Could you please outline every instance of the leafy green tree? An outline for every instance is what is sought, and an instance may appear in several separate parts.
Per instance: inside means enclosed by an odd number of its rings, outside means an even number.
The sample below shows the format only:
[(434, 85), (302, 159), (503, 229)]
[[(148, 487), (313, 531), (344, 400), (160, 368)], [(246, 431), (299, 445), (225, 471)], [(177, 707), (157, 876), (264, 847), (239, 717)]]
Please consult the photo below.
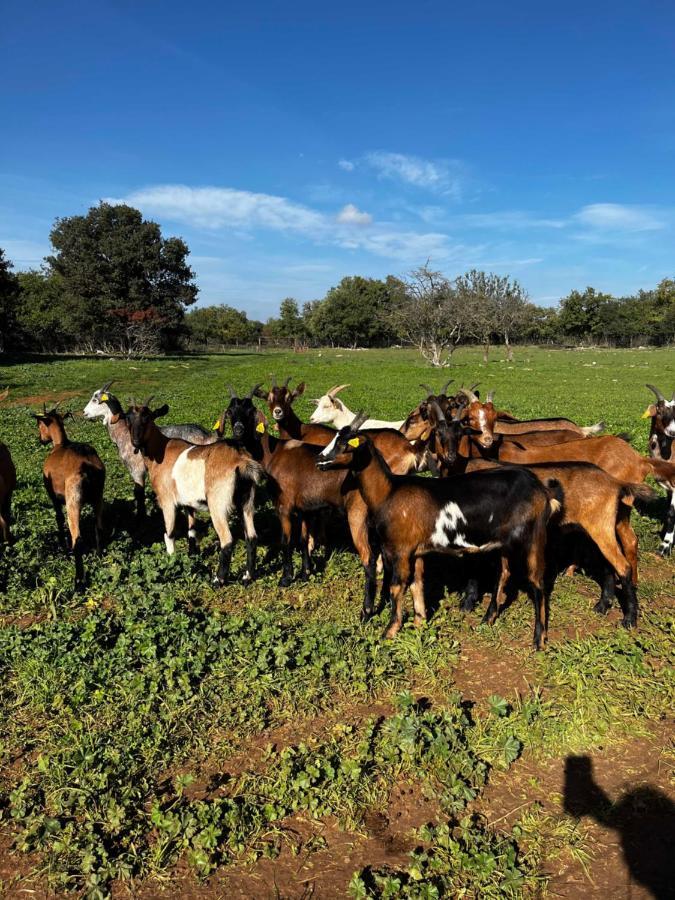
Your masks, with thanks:
[(455, 280), (455, 288), (465, 309), (466, 331), (482, 344), (484, 360), (488, 361), (491, 342), (496, 338), (503, 340), (507, 353), (507, 360), (514, 358), (510, 342), (524, 321), (528, 299), (525, 291), (517, 281), (504, 276), (473, 269)]
[(558, 318), (562, 334), (582, 342), (598, 338), (601, 334), (601, 327), (602, 323), (601, 308), (606, 304), (614, 301), (610, 295), (599, 292), (588, 286), (583, 293), (575, 290), (561, 300)]
[(50, 350), (65, 350), (71, 345), (74, 325), (64, 304), (64, 291), (61, 277), (43, 270), (30, 270), (18, 274), (19, 294), (17, 305), (16, 323), (20, 344), (27, 349)]
[(187, 263), (188, 247), (180, 238), (163, 238), (158, 224), (143, 219), (139, 211), (125, 204), (113, 205), (102, 202), (84, 215), (57, 219), (50, 236), (55, 253), (46, 259), (51, 271), (63, 280), (64, 303), (79, 338), (96, 342), (120, 344), (128, 349), (135, 343), (153, 339), (162, 347), (174, 345), (181, 333), (185, 309), (196, 300), (198, 290), (194, 282), (194, 273)]
[(275, 336), (293, 343), (296, 346), (303, 341), (307, 333), (302, 315), (300, 313), (298, 304), (296, 300), (292, 298), (285, 298), (280, 305), (279, 317), (275, 321), (274, 330)]
[(324, 299), (312, 310), (312, 327), (314, 334), (321, 337), (323, 342), (338, 345), (355, 347), (360, 346), (376, 346), (390, 343), (394, 336), (387, 316), (391, 309), (392, 289), (385, 281), (358, 276), (344, 277), (338, 285), (330, 289)]
[(12, 273), (13, 263), (6, 258), (4, 250), (0, 247), (0, 353), (3, 351), (16, 326), (15, 320), (16, 312), (16, 304), (19, 291), (18, 278)]
[(231, 345), (250, 344), (256, 342), (261, 330), (261, 323), (248, 320), (246, 312), (238, 310), (228, 305), (216, 305), (194, 309), (186, 315), (185, 323), (191, 338), (194, 343), (206, 346), (211, 345)]

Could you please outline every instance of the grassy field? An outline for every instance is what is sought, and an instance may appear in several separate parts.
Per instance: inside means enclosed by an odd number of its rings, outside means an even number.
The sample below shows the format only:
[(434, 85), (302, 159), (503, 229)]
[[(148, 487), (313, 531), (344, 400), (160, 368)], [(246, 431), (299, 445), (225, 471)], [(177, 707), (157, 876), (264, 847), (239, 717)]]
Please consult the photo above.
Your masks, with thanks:
[[(611, 431), (626, 431), (644, 453), (649, 424), (639, 417), (652, 397), (643, 383), (675, 388), (675, 354), (671, 351), (548, 351), (518, 348), (515, 362), (481, 362), (479, 352), (461, 348), (452, 369), (436, 373), (409, 351), (329, 351), (224, 355), (147, 361), (61, 359), (0, 365), (0, 387), (10, 386), (10, 397), (0, 409), (0, 438), (11, 447), (20, 478), (14, 502), (15, 542), (0, 563), (0, 785), (0, 896), (44, 896), (63, 888), (94, 898), (113, 896), (263, 897), (628, 896), (659, 883), (664, 824), (672, 823), (672, 737), (675, 563), (655, 555), (663, 500), (633, 518), (641, 543), (640, 623), (633, 633), (618, 627), (618, 610), (601, 619), (591, 611), (600, 589), (582, 576), (559, 579), (554, 593), (549, 651), (531, 651), (531, 609), (522, 596), (492, 628), (480, 625), (480, 612), (462, 617), (455, 594), (434, 590), (430, 624), (420, 631), (408, 624), (392, 643), (379, 639), (386, 615), (360, 626), (361, 566), (343, 538), (335, 551), (319, 551), (320, 571), (307, 583), (279, 590), (276, 521), (262, 491), (257, 519), (261, 540), (261, 577), (252, 587), (211, 588), (218, 547), (205, 522), (200, 559), (188, 558), (184, 539), (173, 558), (167, 558), (156, 511), (139, 542), (130, 535), (132, 486), (102, 425), (81, 420), (67, 424), (70, 437), (94, 443), (107, 467), (106, 506), (108, 542), (102, 559), (87, 555), (90, 585), (84, 596), (72, 593), (72, 563), (58, 551), (53, 513), (41, 483), (42, 449), (30, 413), (57, 399), (80, 411), (95, 388), (112, 378), (119, 398), (152, 395), (172, 408), (166, 421), (196, 421), (210, 427), (229, 400), (227, 384), (242, 392), (273, 375), (308, 382), (297, 412), (306, 419), (314, 398), (336, 383), (352, 383), (342, 396), (351, 407), (379, 417), (401, 418), (421, 399), (420, 382), (481, 382), (482, 390), (495, 389), (497, 404), (518, 415), (566, 415), (585, 425), (603, 419)], [(242, 541), (232, 561), (235, 576), (245, 568)]]

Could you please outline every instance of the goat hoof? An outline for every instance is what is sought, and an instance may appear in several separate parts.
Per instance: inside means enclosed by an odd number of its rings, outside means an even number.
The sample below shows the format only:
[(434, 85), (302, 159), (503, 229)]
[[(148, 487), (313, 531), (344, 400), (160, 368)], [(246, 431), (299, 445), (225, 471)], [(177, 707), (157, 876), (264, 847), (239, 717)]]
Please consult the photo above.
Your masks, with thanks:
[(622, 627), (629, 629), (636, 627), (637, 623), (637, 615), (632, 615), (630, 616), (624, 616), (621, 622)]
[(600, 615), (606, 615), (610, 607), (610, 604), (602, 600), (600, 600), (594, 605), (593, 610), (596, 613)]
[(663, 542), (659, 548), (658, 554), (664, 558), (670, 557), (672, 553), (673, 547), (672, 543)]
[(287, 587), (291, 585), (293, 580), (292, 576), (288, 575), (283, 575), (280, 579), (278, 583), (279, 587), (283, 588)]
[(366, 624), (368, 622), (373, 618), (375, 614), (375, 610), (372, 608), (369, 609), (363, 608), (360, 615), (360, 620), (362, 624)]
[(425, 616), (414, 615), (413, 624), (417, 629), (427, 624), (427, 620)]
[(460, 611), (464, 613), (469, 613), (473, 612), (478, 602), (471, 598), (464, 598), (461, 602), (459, 606)]
[(390, 640), (394, 638), (397, 634), (400, 629), (400, 625), (393, 623), (388, 626), (384, 631), (382, 637), (386, 640)]

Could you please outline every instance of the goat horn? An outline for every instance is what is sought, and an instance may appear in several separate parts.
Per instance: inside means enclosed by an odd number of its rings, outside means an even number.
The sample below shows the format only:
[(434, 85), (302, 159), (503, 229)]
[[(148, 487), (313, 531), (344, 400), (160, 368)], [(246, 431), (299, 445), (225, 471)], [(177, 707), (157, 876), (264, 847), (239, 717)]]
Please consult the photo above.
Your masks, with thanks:
[(441, 408), (437, 401), (434, 400), (429, 403), (429, 409), (433, 411), (436, 418), (436, 426), (439, 422), (443, 422), (445, 418)]
[(420, 387), (421, 387), (426, 391), (428, 396), (434, 396), (434, 390), (428, 385), (424, 383), (420, 383)]
[(466, 407), (466, 402), (462, 402), (456, 408), (453, 413), (452, 417), (453, 421), (460, 421), (462, 415)]
[(332, 388), (326, 393), (332, 398), (339, 392), (344, 389), (350, 386), (349, 384), (342, 384)]
[(259, 383), (255, 385), (254, 386), (249, 393), (248, 398), (248, 399), (252, 399), (256, 393), (257, 390), (261, 387), (263, 383)]
[(114, 380), (115, 379), (111, 380), (102, 386), (104, 387), (100, 388), (101, 392), (105, 392), (109, 390), (109, 389), (113, 382), (114, 384)]
[(288, 376), (283, 385), (284, 388), (287, 388), (292, 377), (293, 376)]
[[(659, 401), (665, 402), (665, 398), (661, 391), (658, 388), (651, 384), (646, 384), (645, 386), (654, 393)], [(674, 395), (675, 397), (675, 392)]]
[(480, 384), (480, 382), (475, 382), (470, 388), (471, 391), (475, 391), (475, 390)]
[(453, 379), (449, 379), (442, 388), (441, 390), (441, 394), (445, 395), (448, 387), (455, 380)]
[(492, 402), (494, 397), (495, 392), (496, 391), (492, 390), (488, 392), (485, 403), (488, 403)]
[(350, 430), (358, 430), (363, 424), (367, 419), (367, 414), (361, 409), (355, 416), (350, 425)]
[(457, 394), (465, 396), (469, 399), (470, 402), (478, 402), (479, 399), (472, 389), (468, 389), (462, 387), (462, 388), (458, 389)]
[(271, 376), (271, 387), (273, 388), (277, 387), (277, 385), (276, 376), (272, 375), (274, 376)]
[(150, 403), (155, 395), (151, 395), (141, 404), (145, 407), (149, 407)]
[(236, 399), (237, 398), (237, 394), (233, 387), (229, 384), (227, 386), (230, 393), (232, 399)]

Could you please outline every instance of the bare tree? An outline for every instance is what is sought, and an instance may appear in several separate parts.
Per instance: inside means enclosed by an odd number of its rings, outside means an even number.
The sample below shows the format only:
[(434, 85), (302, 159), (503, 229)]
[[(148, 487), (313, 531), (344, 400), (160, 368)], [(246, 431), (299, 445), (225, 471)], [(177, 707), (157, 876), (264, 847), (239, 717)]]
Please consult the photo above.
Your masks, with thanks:
[(442, 273), (431, 270), (428, 263), (412, 271), (407, 278), (400, 282), (400, 288), (392, 299), (392, 308), (388, 315), (388, 320), (402, 341), (414, 345), (434, 367), (444, 367), (450, 364), (450, 359), (461, 337), (463, 320), (457, 294), (452, 284)]
[(527, 294), (517, 281), (508, 277), (476, 270), (471, 270), (456, 280), (455, 286), (463, 304), (466, 320), (466, 331), (482, 344), (484, 362), (488, 361), (491, 342), (496, 337), (503, 339), (508, 360), (513, 360), (513, 353), (510, 341), (514, 331), (522, 322), (526, 313), (528, 298)]

